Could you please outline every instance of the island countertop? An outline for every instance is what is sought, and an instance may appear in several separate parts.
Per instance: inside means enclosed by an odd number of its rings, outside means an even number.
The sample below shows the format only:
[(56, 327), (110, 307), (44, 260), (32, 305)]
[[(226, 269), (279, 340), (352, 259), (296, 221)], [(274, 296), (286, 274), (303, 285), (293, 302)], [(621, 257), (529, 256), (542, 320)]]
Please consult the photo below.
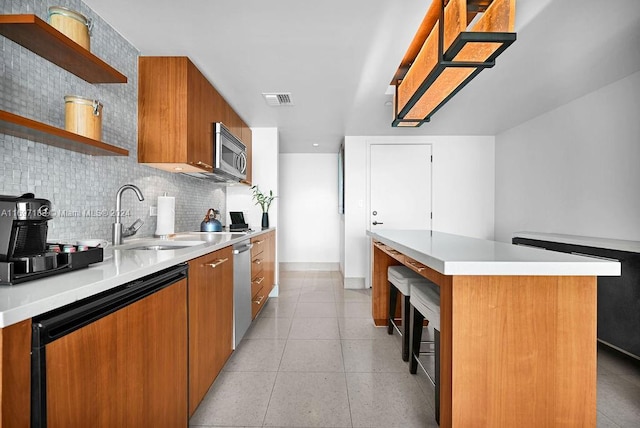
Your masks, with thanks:
[(621, 271), (619, 262), (569, 254), (469, 237), (428, 230), (378, 230), (366, 232), (368, 236), (389, 246), (444, 275), (518, 275), (541, 276), (545, 275), (560, 276), (619, 276)]
[(116, 247), (107, 247), (104, 251), (104, 261), (82, 269), (14, 285), (0, 286), (0, 329), (58, 308), (170, 267), (210, 253), (217, 250), (267, 232), (274, 229), (268, 229), (244, 234), (238, 233), (202, 233), (192, 232), (174, 234), (170, 240), (181, 241), (189, 241), (190, 246), (173, 250), (152, 251), (148, 250), (126, 250), (136, 244), (143, 245), (151, 240), (158, 241), (153, 238), (136, 238), (126, 240), (124, 245)]
[(401, 263), (437, 285), (440, 293), (439, 332), (439, 393), (440, 427), (494, 426), (529, 427), (568, 425), (595, 427), (597, 418), (596, 400), (597, 340), (597, 276), (620, 276), (620, 262), (425, 230), (376, 230), (367, 233), (373, 240), (371, 260), (372, 318), (376, 326), (388, 326), (391, 313), (388, 268)]

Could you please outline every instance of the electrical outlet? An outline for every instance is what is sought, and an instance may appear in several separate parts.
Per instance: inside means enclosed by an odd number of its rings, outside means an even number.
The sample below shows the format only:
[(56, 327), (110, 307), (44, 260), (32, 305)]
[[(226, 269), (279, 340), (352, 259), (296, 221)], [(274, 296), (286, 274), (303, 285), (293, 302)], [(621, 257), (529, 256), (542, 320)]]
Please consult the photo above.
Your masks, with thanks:
[(150, 217), (157, 216), (157, 206), (150, 206), (150, 211), (149, 215), (152, 216)]

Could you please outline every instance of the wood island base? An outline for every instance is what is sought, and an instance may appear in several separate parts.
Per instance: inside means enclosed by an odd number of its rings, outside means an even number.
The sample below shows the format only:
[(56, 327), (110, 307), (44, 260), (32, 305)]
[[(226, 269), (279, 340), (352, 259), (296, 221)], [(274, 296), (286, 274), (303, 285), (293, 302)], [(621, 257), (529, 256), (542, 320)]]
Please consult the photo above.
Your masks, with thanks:
[(441, 293), (440, 427), (596, 427), (596, 276), (514, 276), (444, 275), (408, 257), (388, 245), (373, 241), (372, 314), (376, 326), (385, 326), (388, 301), (387, 267), (391, 265), (404, 264), (438, 285)]

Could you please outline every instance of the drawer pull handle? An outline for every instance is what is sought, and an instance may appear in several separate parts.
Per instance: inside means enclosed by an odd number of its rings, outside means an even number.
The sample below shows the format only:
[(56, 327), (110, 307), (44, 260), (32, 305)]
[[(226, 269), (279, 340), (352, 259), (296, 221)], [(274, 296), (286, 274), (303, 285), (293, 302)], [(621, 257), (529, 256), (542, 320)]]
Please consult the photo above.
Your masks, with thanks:
[(262, 263), (262, 259), (258, 259), (254, 260), (254, 263), (260, 265)]
[(409, 260), (408, 264), (415, 268), (418, 272), (420, 272), (426, 268), (425, 266), (419, 263), (410, 261)]
[(254, 282), (259, 285), (260, 284), (263, 282), (264, 278), (265, 277), (261, 277), (257, 279)]
[(207, 263), (206, 266), (210, 266), (211, 268), (215, 268), (220, 265), (224, 263), (230, 259), (226, 258), (223, 258), (225, 259), (218, 259), (214, 262), (210, 263)]
[(253, 242), (255, 245), (259, 245), (263, 243), (265, 241), (263, 240), (257, 240)]
[(258, 305), (260, 305), (262, 301), (264, 298), (264, 296), (260, 296), (259, 298), (253, 301), (253, 303), (254, 303)]

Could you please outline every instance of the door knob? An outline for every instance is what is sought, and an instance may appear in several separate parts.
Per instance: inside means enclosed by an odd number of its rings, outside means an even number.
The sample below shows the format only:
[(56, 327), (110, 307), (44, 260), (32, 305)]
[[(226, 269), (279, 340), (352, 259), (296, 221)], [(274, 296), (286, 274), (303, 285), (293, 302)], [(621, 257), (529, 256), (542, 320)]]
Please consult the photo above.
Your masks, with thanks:
[(375, 225), (384, 224), (383, 222), (379, 222), (375, 221), (371, 224)]

